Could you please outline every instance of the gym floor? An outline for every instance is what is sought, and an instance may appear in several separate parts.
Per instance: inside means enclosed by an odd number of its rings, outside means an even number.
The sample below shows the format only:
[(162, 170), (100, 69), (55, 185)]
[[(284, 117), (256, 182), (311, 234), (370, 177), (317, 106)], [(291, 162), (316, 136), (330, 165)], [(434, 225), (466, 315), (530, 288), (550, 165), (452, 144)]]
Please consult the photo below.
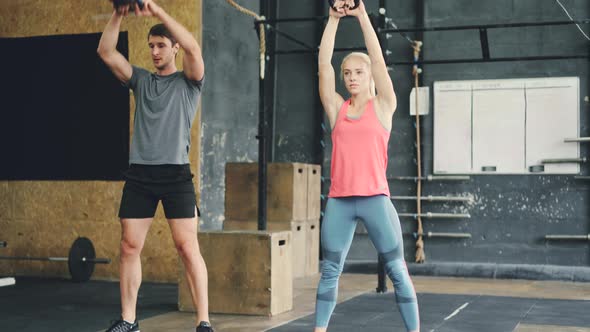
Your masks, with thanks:
[[(550, 332), (590, 332), (590, 283), (542, 281), (445, 278), (421, 277), (415, 276), (413, 280), (418, 294), (423, 332), (439, 331), (468, 332)], [(105, 330), (110, 320), (119, 315), (118, 282), (93, 281), (85, 283), (75, 283), (65, 280), (30, 278), (17, 278), (15, 286), (0, 287), (0, 311), (1, 331), (78, 331), (96, 332)], [(376, 275), (344, 274), (341, 279), (338, 305), (332, 318), (330, 330), (339, 332), (354, 331), (403, 331), (403, 325), (391, 293), (375, 294)], [(260, 331), (290, 332), (295, 331), (312, 331), (315, 290), (319, 276), (294, 280), (294, 307), (292, 311), (273, 317), (266, 317), (214, 314), (211, 318), (217, 332)], [(194, 331), (194, 316), (189, 313), (181, 313), (176, 310), (177, 296), (177, 285), (145, 283), (140, 290), (138, 308), (141, 330), (145, 332), (158, 331), (181, 332)]]

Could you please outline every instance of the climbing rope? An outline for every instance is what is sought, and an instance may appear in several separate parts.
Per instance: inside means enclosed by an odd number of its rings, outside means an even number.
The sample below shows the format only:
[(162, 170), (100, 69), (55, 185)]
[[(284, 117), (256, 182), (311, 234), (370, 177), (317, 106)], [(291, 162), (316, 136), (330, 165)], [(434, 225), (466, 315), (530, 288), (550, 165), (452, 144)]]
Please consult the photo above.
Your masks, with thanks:
[[(259, 31), (260, 46), (259, 51), (260, 49), (260, 78), (264, 80), (265, 66), (266, 43), (264, 23), (259, 23), (258, 29)], [(265, 18), (252, 11), (239, 5), (233, 0), (226, 0), (228, 3), (242, 13), (254, 17), (256, 20), (261, 21)]]
[(415, 116), (416, 120), (416, 126), (417, 160), (417, 178), (418, 176), (417, 185), (417, 215), (418, 231), (417, 229), (418, 237), (416, 243), (415, 263), (423, 263), (426, 258), (424, 250), (423, 231), (421, 216), (422, 173), (421, 166), (421, 145), (419, 99), (419, 75), (421, 74), (421, 70), (418, 66), (419, 55), (420, 55), (422, 43), (421, 41), (414, 41), (412, 46), (414, 51), (414, 62), (413, 71), (415, 90), (415, 108), (416, 112)]

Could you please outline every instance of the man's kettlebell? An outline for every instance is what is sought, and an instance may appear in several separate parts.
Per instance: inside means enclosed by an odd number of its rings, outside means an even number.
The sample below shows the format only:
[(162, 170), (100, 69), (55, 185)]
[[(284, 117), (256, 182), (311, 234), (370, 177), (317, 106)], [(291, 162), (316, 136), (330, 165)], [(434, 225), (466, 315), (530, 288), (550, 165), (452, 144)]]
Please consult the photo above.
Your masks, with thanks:
[(142, 10), (144, 5), (143, 0), (113, 0), (113, 3), (115, 7), (127, 6), (131, 6), (135, 4), (136, 3), (139, 7)]

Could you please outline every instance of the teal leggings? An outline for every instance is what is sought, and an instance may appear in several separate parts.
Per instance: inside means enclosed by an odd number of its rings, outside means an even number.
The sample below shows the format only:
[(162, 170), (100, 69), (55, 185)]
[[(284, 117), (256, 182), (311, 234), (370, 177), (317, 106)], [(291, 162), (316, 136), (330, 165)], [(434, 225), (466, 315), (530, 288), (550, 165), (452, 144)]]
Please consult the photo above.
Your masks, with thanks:
[(316, 327), (327, 327), (336, 303), (338, 287), (338, 281), (343, 269), (343, 264), (350, 248), (358, 219), (362, 220), (374, 245), (385, 265), (386, 272), (393, 282), (395, 290), (395, 298), (403, 320), (408, 331), (419, 330), (419, 319), (418, 306), (415, 291), (407, 269), (404, 257), (401, 227), (398, 216), (389, 198), (383, 195), (360, 197), (329, 198), (326, 208), (321, 230), (321, 238), (323, 258), (321, 269), (322, 273), (317, 292), (316, 307)]

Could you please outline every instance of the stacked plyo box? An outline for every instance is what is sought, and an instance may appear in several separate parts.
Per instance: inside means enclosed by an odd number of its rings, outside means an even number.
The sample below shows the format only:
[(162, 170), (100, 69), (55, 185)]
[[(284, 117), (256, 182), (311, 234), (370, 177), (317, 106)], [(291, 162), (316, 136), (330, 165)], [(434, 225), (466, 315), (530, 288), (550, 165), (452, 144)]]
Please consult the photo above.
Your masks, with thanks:
[[(279, 231), (290, 230), (292, 234), (292, 273), (294, 278), (317, 274), (319, 270), (319, 223), (321, 200), (321, 169), (319, 165), (296, 163), (269, 163), (267, 170), (267, 230), (272, 231)], [(225, 217), (224, 230), (256, 230), (258, 225), (258, 163), (226, 163)]]

